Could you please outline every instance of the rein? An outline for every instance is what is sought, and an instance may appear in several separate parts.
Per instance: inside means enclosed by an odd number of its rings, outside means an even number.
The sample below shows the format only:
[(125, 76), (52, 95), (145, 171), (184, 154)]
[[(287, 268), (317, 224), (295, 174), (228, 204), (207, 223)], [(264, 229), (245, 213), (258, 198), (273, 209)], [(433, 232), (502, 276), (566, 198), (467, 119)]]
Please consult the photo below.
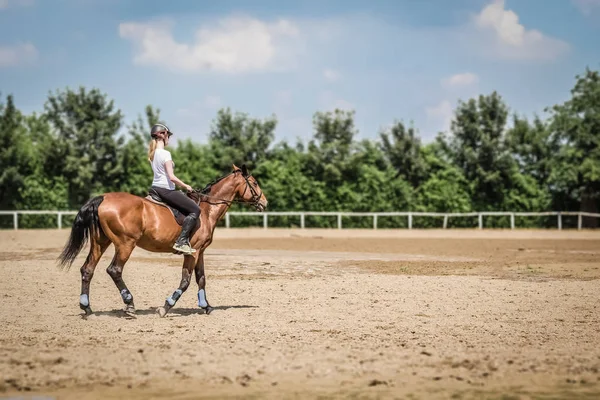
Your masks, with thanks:
[[(238, 171), (231, 173), (216, 180), (210, 183), (203, 189), (194, 189), (189, 193), (194, 193), (199, 194), (197, 204), (199, 205), (202, 201), (211, 205), (217, 205), (226, 204), (230, 205), (233, 203), (246, 204), (250, 203), (256, 207), (258, 206), (262, 192), (259, 195), (249, 181), (249, 178), (253, 175), (243, 176), (246, 182), (246, 186), (244, 190), (244, 195), (249, 188), (252, 194), (252, 199), (250, 202), (242, 200), (238, 200), (235, 198), (232, 200), (228, 200), (207, 194), (202, 192), (211, 187), (216, 183), (217, 183), (231, 175), (237, 173)], [(216, 199), (219, 202), (213, 202), (206, 200), (208, 198)]]

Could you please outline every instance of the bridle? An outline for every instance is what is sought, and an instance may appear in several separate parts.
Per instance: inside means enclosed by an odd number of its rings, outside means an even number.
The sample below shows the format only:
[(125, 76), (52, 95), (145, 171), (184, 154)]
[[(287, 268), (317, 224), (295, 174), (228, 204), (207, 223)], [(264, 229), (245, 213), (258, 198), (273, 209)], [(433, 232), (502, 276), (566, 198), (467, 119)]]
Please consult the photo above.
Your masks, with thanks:
[[(199, 194), (197, 204), (199, 205), (200, 202), (205, 202), (211, 205), (217, 205), (226, 204), (230, 205), (233, 203), (246, 204), (250, 204), (260, 211), (260, 200), (262, 196), (263, 192), (258, 193), (253, 185), (250, 183), (249, 179), (253, 174), (245, 175), (242, 174), (245, 180), (246, 184), (244, 191), (241, 196), (242, 198), (249, 188), (252, 195), (252, 199), (250, 201), (240, 200), (237, 199), (238, 196), (232, 200), (223, 199), (218, 197), (207, 194), (202, 193), (202, 190), (198, 189), (195, 189), (191, 192)], [(231, 175), (242, 171), (235, 171), (218, 180), (220, 181)], [(217, 202), (212, 202), (205, 199), (209, 199), (208, 198), (217, 200)]]

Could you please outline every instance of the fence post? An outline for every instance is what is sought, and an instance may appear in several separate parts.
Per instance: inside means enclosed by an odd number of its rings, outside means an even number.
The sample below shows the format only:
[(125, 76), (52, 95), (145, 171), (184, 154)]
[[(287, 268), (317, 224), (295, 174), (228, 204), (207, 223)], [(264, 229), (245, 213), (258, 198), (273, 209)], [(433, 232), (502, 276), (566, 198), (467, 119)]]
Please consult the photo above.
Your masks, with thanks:
[(57, 214), (57, 221), (59, 231), (61, 228), (62, 230), (62, 214), (63, 213), (59, 212)]
[(263, 228), (266, 229), (268, 228), (268, 214), (264, 213), (266, 214), (263, 214)]
[(227, 212), (225, 216), (226, 228), (230, 228), (230, 214), (228, 213)]
[(511, 230), (514, 230), (515, 228), (515, 214), (513, 213), (512, 212), (510, 216)]
[(14, 229), (17, 230), (18, 228), (18, 213), (16, 212), (14, 212), (13, 217)]
[(443, 229), (447, 229), (448, 215), (446, 214), (444, 215), (443, 224)]
[(562, 230), (562, 216), (561, 212), (558, 212), (558, 229), (561, 230)]
[(580, 211), (578, 214), (578, 230), (581, 230), (582, 228), (582, 215)]
[(413, 213), (409, 212), (408, 217), (408, 228), (411, 229), (412, 229), (412, 214)]
[(342, 229), (342, 214), (340, 213), (338, 213), (337, 217), (338, 229)]
[(483, 226), (482, 215), (481, 213), (478, 213), (478, 226), (480, 230), (481, 230)]
[(305, 215), (303, 211), (300, 215), (301, 219), (300, 217), (301, 228), (304, 229), (305, 227)]
[(378, 218), (377, 214), (373, 214), (373, 229), (377, 229), (378, 219)]

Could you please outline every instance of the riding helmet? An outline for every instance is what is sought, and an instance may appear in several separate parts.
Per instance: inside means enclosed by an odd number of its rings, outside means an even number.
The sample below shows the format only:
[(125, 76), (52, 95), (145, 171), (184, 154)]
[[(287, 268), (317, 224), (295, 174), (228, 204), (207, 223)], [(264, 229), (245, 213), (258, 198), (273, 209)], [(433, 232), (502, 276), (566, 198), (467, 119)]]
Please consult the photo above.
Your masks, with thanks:
[(151, 131), (150, 133), (152, 138), (156, 137), (156, 134), (162, 132), (167, 132), (169, 135), (170, 136), (174, 134), (166, 125), (162, 124), (159, 123), (152, 126)]

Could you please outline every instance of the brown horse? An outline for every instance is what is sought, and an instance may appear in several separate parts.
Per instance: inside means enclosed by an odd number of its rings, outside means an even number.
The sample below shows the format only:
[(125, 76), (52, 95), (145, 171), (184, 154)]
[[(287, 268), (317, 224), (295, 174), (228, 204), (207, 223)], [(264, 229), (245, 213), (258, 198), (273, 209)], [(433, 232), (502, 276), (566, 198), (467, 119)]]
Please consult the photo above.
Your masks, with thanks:
[[(174, 253), (172, 246), (179, 234), (181, 229), (169, 208), (145, 198), (122, 192), (111, 192), (90, 199), (79, 211), (74, 221), (69, 239), (59, 259), (59, 264), (63, 267), (69, 268), (88, 240), (90, 241), (90, 251), (80, 271), (82, 278), (80, 305), (86, 316), (92, 313), (89, 298), (90, 283), (98, 262), (111, 243), (115, 244), (115, 254), (107, 270), (119, 291), (125, 304), (124, 311), (131, 316), (135, 314), (133, 297), (122, 279), (122, 271), (136, 245), (150, 252)], [(217, 222), (223, 217), (233, 202), (252, 204), (259, 211), (264, 211), (268, 203), (256, 180), (248, 171), (244, 164), (241, 169), (234, 165), (231, 173), (214, 181), (201, 190), (195, 190), (187, 195), (200, 206), (201, 213), (198, 224), (191, 233), (190, 243), (196, 251), (193, 255), (184, 255), (181, 281), (178, 288), (157, 311), (161, 317), (165, 316), (189, 286), (193, 270), (199, 287), (198, 296), (198, 304), (208, 315), (212, 310), (205, 295), (204, 250), (211, 244)]]

